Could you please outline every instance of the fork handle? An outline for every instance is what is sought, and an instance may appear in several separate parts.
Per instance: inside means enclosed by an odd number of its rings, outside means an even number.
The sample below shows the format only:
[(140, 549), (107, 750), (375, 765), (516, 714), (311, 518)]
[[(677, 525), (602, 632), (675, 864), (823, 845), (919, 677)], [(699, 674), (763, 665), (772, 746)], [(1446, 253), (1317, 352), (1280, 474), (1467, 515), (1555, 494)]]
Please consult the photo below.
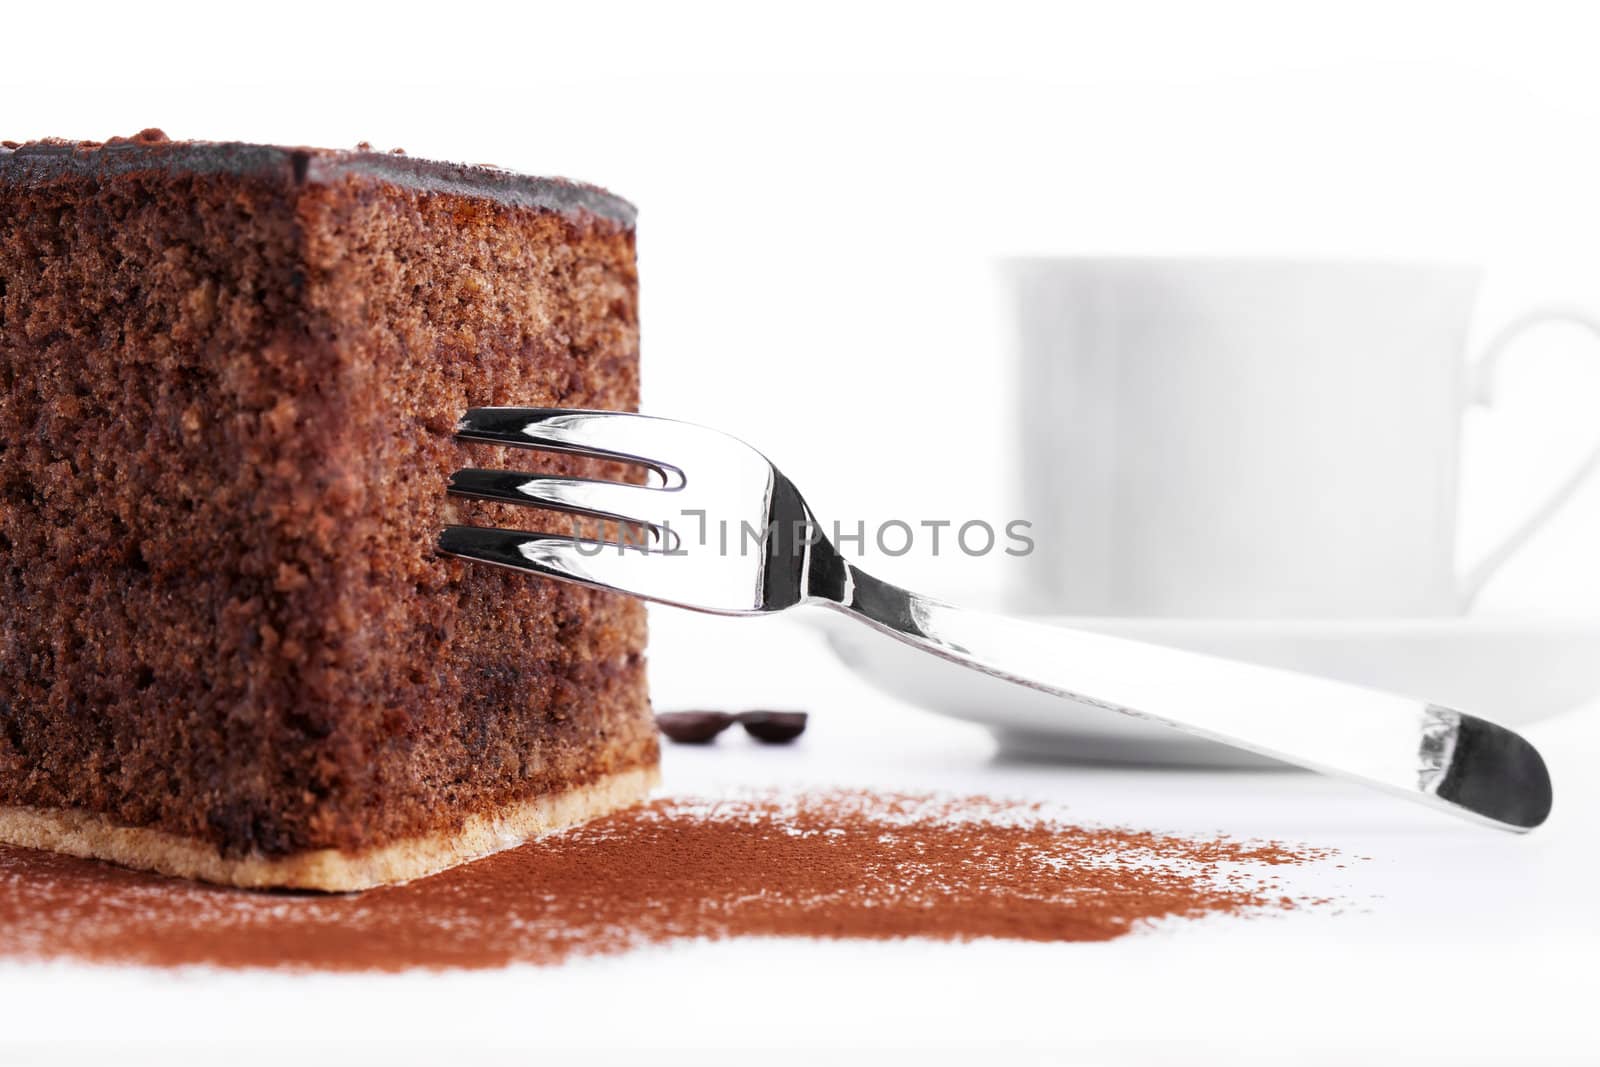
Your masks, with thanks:
[(1093, 706), (1165, 724), (1175, 729), (1326, 773), (1349, 778), (1506, 829), (1525, 831), (1543, 823), (1552, 804), (1552, 786), (1544, 762), (1532, 745), (1515, 732), (1478, 717), (1418, 700), (1306, 675), (1082, 631), (960, 608), (892, 586), (841, 560), (844, 579), (825, 590), (812, 587), (815, 599), (854, 615), (902, 641), (984, 673)]

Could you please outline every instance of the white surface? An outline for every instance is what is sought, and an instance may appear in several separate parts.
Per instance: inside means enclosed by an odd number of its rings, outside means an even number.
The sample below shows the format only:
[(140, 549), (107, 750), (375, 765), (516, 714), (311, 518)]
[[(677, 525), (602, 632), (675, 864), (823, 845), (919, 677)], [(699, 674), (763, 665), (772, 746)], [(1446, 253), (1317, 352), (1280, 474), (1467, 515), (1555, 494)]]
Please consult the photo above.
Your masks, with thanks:
[(1478, 284), (1478, 272), (1462, 265), (1218, 258), (1034, 258), (1007, 263), (1022, 375), (1022, 514), (1032, 520), (1036, 550), (1014, 565), (1032, 610), (1066, 615), (1251, 618), (1362, 618), (1456, 615), (1465, 601), (1456, 574), (1458, 457), (1467, 390), (1463, 349)]
[[(1182, 923), (1104, 944), (889, 944), (774, 942), (692, 945), (554, 968), (440, 976), (350, 977), (148, 972), (68, 966), (0, 967), (0, 998), (8, 1034), (25, 1042), (132, 1040), (152, 1059), (184, 1061), (247, 1039), (263, 1061), (308, 1038), (349, 1052), (355, 1062), (436, 1061), (466, 1036), (469, 1048), (586, 1048), (595, 1042), (637, 1048), (919, 1048), (935, 1061), (994, 1044), (1075, 1048), (1097, 1063), (1133, 1059), (1277, 1061), (1291, 1047), (1296, 1062), (1342, 1062), (1356, 1050), (1383, 1052), (1383, 1061), (1504, 1062), (1509, 1054), (1600, 1054), (1591, 1026), (1593, 958), (1600, 941), (1593, 905), (1594, 760), (1600, 756), (1600, 717), (1590, 712), (1539, 724), (1528, 731), (1548, 754), (1557, 783), (1556, 812), (1545, 829), (1523, 837), (1494, 832), (1346, 785), (1295, 772), (1201, 773), (996, 763), (983, 731), (895, 705), (845, 675), (810, 629), (784, 620), (726, 620), (656, 612), (655, 682), (660, 706), (803, 707), (814, 713), (810, 731), (791, 749), (760, 748), (733, 731), (708, 749), (668, 748), (665, 773), (672, 790), (706, 792), (744, 785), (795, 787), (840, 784), (969, 792), (1053, 800), (1084, 821), (1288, 839), (1342, 849), (1346, 869), (1324, 865), (1287, 872), (1293, 891), (1334, 893), (1348, 905), (1266, 919)], [(678, 1016), (685, 1000), (695, 1007), (693, 1027)]]
[[(1578, 707), (1600, 694), (1600, 620), (1509, 620), (1475, 616), (1438, 619), (1340, 620), (1237, 620), (1037, 617), (1039, 621), (1316, 675), (1437, 703), (1516, 728)], [(937, 659), (841, 615), (822, 617), (829, 643), (842, 661), (882, 691), (907, 703), (989, 727), (1007, 751), (1071, 756), (1076, 759), (1217, 766), (1262, 766), (1264, 759), (1092, 705), (1069, 702)]]

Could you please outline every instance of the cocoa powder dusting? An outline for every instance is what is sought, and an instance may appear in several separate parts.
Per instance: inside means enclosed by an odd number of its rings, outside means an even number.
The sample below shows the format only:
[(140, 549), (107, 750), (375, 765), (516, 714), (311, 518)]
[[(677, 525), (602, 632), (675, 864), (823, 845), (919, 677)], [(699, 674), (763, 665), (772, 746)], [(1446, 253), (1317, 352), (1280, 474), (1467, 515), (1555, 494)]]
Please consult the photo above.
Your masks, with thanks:
[(0, 846), (0, 953), (13, 958), (72, 958), (105, 963), (394, 971), (412, 968), (488, 968), (514, 963), (553, 964), (578, 954), (607, 954), (680, 939), (779, 936), (810, 938), (1099, 941), (1120, 937), (1154, 921), (1271, 912), (1320, 902), (1285, 892), (1274, 870), (1327, 858), (1333, 853), (1305, 847), (1069, 825), (1035, 807), (991, 800), (838, 791), (717, 801), (666, 798), (423, 880), (348, 896), (255, 893), (196, 884), (47, 853)]

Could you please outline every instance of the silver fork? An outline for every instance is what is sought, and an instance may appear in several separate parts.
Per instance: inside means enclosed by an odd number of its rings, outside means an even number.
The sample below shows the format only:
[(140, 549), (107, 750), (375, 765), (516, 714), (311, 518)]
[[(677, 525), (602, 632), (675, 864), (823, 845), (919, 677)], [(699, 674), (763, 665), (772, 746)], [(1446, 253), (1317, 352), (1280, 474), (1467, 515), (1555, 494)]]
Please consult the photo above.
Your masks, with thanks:
[(731, 615), (762, 614), (818, 604), (845, 612), (910, 645), (999, 678), (1376, 787), (1500, 828), (1523, 831), (1546, 820), (1553, 791), (1542, 757), (1522, 736), (1482, 718), (1422, 701), (1304, 675), (959, 608), (897, 588), (866, 573), (839, 554), (792, 483), (758, 451), (730, 436), (703, 426), (632, 414), (561, 409), (481, 408), (469, 411), (458, 426), (457, 440), (559, 452), (642, 465), (655, 473), (653, 486), (485, 469), (459, 470), (448, 486), (453, 495), (524, 505), (626, 524), (614, 542), (568, 532), (528, 532), (459, 525), (444, 529), (438, 547), (445, 553), (700, 611)]

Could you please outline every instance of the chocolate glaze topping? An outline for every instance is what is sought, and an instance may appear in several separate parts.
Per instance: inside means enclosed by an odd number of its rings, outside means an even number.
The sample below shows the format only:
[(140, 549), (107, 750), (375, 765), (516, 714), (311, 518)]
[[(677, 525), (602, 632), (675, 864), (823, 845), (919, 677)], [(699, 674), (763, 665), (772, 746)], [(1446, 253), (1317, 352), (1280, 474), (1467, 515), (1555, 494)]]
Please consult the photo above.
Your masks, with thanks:
[(147, 129), (129, 138), (115, 137), (105, 143), (48, 139), (0, 147), (0, 173), (8, 182), (30, 184), (47, 182), (64, 173), (115, 176), (158, 167), (166, 171), (236, 174), (289, 171), (301, 183), (326, 184), (349, 175), (369, 177), (417, 190), (484, 197), (512, 206), (567, 214), (586, 213), (632, 228), (637, 210), (631, 203), (598, 187), (564, 179), (534, 177), (485, 166), (447, 163), (361, 149), (352, 151), (228, 142), (173, 141), (158, 129)]

